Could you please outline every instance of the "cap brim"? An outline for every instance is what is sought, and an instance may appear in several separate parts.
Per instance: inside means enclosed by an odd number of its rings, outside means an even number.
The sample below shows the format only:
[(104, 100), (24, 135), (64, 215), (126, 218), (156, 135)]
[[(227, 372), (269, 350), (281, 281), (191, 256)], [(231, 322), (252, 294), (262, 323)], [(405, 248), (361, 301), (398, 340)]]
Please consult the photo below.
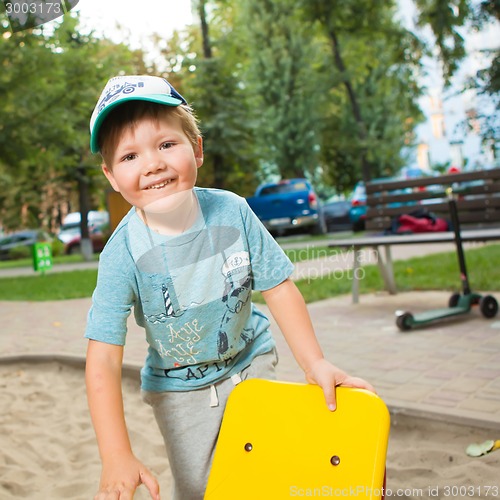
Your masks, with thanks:
[(128, 101), (145, 101), (152, 102), (169, 106), (176, 107), (184, 103), (182, 100), (171, 96), (160, 94), (156, 95), (152, 94), (147, 96), (131, 96), (123, 97), (116, 101), (107, 105), (99, 114), (95, 120), (91, 134), (90, 147), (91, 152), (95, 154), (99, 152), (98, 136), (100, 128), (105, 119), (112, 110), (122, 104)]

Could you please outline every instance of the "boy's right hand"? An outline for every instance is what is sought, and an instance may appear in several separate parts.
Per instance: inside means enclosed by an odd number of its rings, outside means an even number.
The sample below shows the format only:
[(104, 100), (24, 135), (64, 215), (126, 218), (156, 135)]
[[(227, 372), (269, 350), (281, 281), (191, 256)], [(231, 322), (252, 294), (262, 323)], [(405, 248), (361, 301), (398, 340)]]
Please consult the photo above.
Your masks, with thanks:
[(137, 487), (144, 484), (148, 490), (153, 500), (160, 500), (159, 485), (156, 479), (150, 471), (133, 455), (115, 456), (106, 460), (103, 464), (99, 489), (99, 492), (95, 495), (94, 500), (132, 500)]

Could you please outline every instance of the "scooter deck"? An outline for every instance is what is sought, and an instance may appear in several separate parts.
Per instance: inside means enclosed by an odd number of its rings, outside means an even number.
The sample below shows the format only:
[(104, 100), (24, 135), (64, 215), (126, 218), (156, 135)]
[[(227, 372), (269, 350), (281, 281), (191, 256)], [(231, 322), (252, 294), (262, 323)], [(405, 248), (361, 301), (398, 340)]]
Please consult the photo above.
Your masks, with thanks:
[(225, 412), (206, 492), (204, 498), (222, 500), (288, 499), (292, 496), (354, 496), (361, 499), (380, 499), (382, 494), (390, 421), (389, 413), (383, 401), (373, 393), (359, 389), (337, 387), (337, 410), (332, 412), (327, 409), (322, 390), (318, 386), (252, 379), (240, 383), (230, 395)]
[(456, 306), (458, 307), (441, 308), (413, 314), (412, 324), (425, 323), (443, 318), (447, 318), (459, 315), (468, 313), (471, 309), (468, 307), (460, 307)]

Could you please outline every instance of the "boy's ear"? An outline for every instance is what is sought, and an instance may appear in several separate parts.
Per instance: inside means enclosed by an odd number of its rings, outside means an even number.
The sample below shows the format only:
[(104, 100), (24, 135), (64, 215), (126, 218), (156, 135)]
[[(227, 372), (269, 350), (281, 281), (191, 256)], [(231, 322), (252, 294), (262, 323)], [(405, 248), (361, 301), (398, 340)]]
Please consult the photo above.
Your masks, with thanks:
[(120, 190), (116, 182), (112, 172), (106, 165), (105, 163), (102, 163), (101, 167), (104, 174), (108, 180), (112, 187), (116, 192), (120, 192)]
[(198, 142), (197, 146), (194, 150), (196, 162), (198, 168), (202, 166), (204, 158), (203, 155), (203, 140), (201, 136), (198, 136)]

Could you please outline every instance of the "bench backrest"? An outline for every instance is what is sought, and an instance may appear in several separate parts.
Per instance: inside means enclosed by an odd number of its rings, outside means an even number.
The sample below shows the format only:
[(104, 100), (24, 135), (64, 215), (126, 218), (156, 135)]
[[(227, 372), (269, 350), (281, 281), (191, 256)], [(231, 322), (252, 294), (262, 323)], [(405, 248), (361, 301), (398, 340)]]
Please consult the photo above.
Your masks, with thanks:
[(367, 183), (366, 187), (367, 199), (366, 230), (385, 230), (391, 226), (391, 221), (399, 215), (408, 213), (419, 208), (424, 208), (438, 217), (449, 219), (449, 208), (446, 191), (450, 186), (457, 195), (457, 207), (461, 224), (480, 228), (495, 224), (500, 225), (500, 168), (477, 171), (437, 176), (393, 181), (375, 181)]

